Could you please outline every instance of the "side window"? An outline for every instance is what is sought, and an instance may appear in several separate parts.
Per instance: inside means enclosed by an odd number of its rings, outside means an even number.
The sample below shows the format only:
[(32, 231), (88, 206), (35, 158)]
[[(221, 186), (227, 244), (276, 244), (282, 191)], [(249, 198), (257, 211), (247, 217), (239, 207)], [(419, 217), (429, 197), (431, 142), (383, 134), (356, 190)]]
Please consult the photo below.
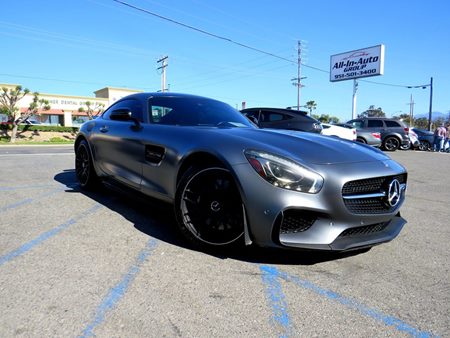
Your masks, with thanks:
[(385, 120), (386, 126), (389, 127), (400, 128), (401, 126), (398, 122), (389, 120)]
[(382, 128), (383, 126), (383, 121), (381, 120), (368, 120), (368, 127), (371, 128)]
[(120, 101), (115, 104), (114, 104), (103, 113), (102, 118), (110, 120), (110, 115), (114, 110), (119, 109), (129, 109), (131, 112), (133, 117), (137, 119), (141, 122), (143, 122), (143, 109), (142, 105), (138, 100), (132, 99), (128, 99), (126, 100)]
[(284, 119), (283, 116), (283, 114), (275, 113), (269, 113), (271, 114), (267, 114), (269, 115), (268, 120), (269, 122), (280, 121)]
[(169, 113), (170, 113), (174, 110), (172, 109), (173, 108), (156, 105), (151, 105), (150, 117), (150, 121), (153, 123), (170, 124), (170, 117)]
[(351, 121), (348, 123), (354, 127), (354, 128), (359, 129), (363, 129), (364, 127), (364, 122), (362, 121), (354, 120), (356, 121)]

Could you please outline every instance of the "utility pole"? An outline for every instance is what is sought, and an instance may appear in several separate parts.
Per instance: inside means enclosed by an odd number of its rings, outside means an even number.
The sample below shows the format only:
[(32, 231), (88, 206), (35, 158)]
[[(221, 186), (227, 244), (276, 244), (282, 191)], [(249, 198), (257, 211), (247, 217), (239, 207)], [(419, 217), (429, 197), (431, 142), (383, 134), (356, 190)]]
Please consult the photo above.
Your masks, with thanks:
[(293, 85), (297, 87), (297, 110), (300, 110), (300, 101), (301, 87), (303, 87), (302, 83), (301, 85), (301, 80), (306, 79), (306, 77), (301, 77), (301, 73), (302, 53), (302, 46), (301, 41), (298, 41), (298, 45), (297, 52), (298, 50), (297, 69), (297, 76), (296, 78), (292, 78), (291, 81), (294, 81)]
[(162, 75), (161, 81), (162, 87), (161, 91), (163, 92), (167, 91), (166, 84), (166, 67), (168, 66), (167, 61), (168, 63), (168, 56), (165, 56), (163, 57), (156, 62), (158, 63), (162, 63), (162, 65), (161, 66), (157, 68), (157, 70), (161, 70), (161, 77)]
[(352, 107), (352, 119), (354, 119), (357, 117), (356, 110), (357, 95), (358, 83), (356, 79), (354, 79), (353, 82), (353, 90)]
[(410, 106), (409, 122), (409, 127), (412, 128), (413, 126), (414, 106), (415, 105), (412, 94), (411, 93), (410, 99), (410, 103), (407, 104)]

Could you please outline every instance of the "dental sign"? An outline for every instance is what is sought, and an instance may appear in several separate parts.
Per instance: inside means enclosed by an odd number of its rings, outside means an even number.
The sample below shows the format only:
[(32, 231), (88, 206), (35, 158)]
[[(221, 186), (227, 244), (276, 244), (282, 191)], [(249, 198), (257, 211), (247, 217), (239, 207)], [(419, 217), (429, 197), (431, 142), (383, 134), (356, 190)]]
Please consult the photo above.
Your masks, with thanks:
[(379, 75), (383, 75), (384, 71), (384, 53), (385, 49), (384, 45), (379, 45), (377, 46), (361, 49), (339, 54), (331, 56), (330, 69), (330, 81), (332, 82), (367, 77)]

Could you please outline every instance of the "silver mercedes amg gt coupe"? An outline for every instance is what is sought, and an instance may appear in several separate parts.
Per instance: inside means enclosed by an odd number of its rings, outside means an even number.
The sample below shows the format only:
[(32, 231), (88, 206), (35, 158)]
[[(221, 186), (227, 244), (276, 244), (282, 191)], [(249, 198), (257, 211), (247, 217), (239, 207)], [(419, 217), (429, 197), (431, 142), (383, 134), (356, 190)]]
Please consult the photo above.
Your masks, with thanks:
[(253, 243), (260, 246), (344, 251), (368, 247), (392, 240), (397, 236), (406, 222), (400, 215), (399, 210), (405, 199), (407, 172), (404, 168), (377, 149), (354, 142), (307, 133), (299, 133), (295, 136), (258, 128), (236, 110), (222, 102), (198, 96), (169, 93), (138, 93), (121, 99), (112, 105), (99, 117), (83, 124), (75, 143), (75, 163), (77, 179), (84, 190), (94, 188), (101, 180), (111, 179), (147, 195), (173, 204), (175, 216), (180, 230), (188, 240), (197, 245), (209, 248), (226, 247)]

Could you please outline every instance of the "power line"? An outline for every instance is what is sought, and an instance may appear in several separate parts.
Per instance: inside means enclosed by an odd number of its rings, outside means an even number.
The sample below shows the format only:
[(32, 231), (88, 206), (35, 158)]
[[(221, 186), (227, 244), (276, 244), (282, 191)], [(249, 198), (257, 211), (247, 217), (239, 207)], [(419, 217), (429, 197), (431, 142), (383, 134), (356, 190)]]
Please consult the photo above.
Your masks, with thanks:
[[(18, 78), (31, 79), (38, 80), (51, 81), (68, 83), (79, 84), (99, 85), (100, 86), (111, 86), (125, 88), (129, 88), (128, 86), (121, 84), (123, 85), (115, 84), (108, 84), (97, 82), (80, 81), (68, 80), (58, 79), (54, 78), (38, 77), (29, 76), (12, 74), (4, 73), (0, 73), (0, 76), (4, 76)], [(148, 87), (143, 87), (139, 86), (140, 88), (147, 89), (152, 89)]]
[[(236, 45), (247, 49), (251, 50), (282, 60), (295, 64), (296, 62), (295, 60), (289, 59), (263, 50), (258, 48), (253, 47), (243, 43), (238, 42), (229, 38), (212, 33), (207, 31), (181, 22), (161, 15), (153, 12), (149, 10), (142, 8), (136, 6), (120, 0), (111, 0), (115, 2), (133, 9), (147, 14), (183, 27), (197, 32), (202, 34), (222, 40)], [(375, 84), (394, 87), (403, 87), (401, 88), (418, 87), (414, 86), (405, 85), (382, 83), (373, 81), (365, 80), (361, 80), (359, 81)], [(308, 68), (321, 72), (329, 74), (330, 72), (326, 70), (316, 67), (308, 65), (302, 63), (301, 65)]]
[(286, 58), (248, 45), (235, 41), (229, 38), (218, 35), (192, 26), (169, 18), (150, 11), (130, 4), (119, 0), (111, 0), (113, 1), (136, 10), (140, 11), (145, 13), (170, 22), (189, 29), (193, 30), (202, 34), (210, 36), (239, 46), (245, 48), (261, 53), (283, 60), (291, 63), (295, 63), (295, 61)]

